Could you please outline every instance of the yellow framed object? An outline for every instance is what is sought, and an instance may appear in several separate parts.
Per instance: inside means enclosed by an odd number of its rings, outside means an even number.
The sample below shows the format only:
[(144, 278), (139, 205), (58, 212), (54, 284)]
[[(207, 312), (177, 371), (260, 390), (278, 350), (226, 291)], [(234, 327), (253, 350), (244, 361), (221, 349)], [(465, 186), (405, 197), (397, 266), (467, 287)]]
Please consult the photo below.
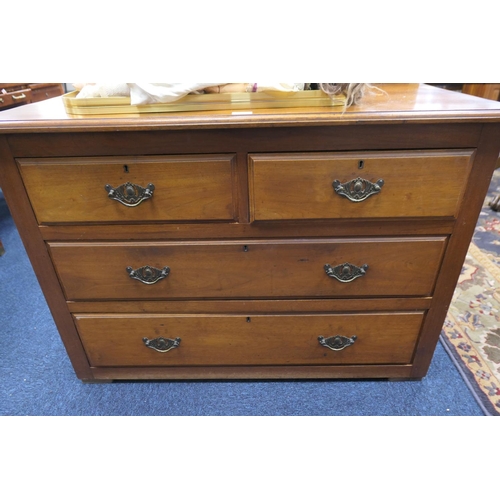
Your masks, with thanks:
[(63, 100), (66, 112), (73, 115), (114, 114), (158, 113), (173, 112), (208, 111), (224, 110), (233, 111), (250, 111), (254, 109), (277, 108), (284, 108), (345, 106), (345, 96), (330, 96), (320, 90), (313, 91), (281, 92), (234, 93), (220, 94), (190, 94), (176, 101), (168, 103), (157, 103), (142, 105), (132, 105), (129, 97), (113, 97), (77, 98), (78, 91), (74, 91), (64, 95)]

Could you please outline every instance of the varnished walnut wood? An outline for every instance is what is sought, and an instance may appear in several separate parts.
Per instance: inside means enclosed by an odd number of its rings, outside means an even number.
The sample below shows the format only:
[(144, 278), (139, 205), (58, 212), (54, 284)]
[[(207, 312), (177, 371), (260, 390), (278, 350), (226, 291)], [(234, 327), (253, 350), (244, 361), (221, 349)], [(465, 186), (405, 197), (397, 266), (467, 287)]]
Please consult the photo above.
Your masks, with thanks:
[(412, 374), (415, 378), (425, 376), (429, 364), (443, 324), (460, 274), (489, 185), (498, 158), (500, 145), (500, 124), (485, 124), (477, 150), (467, 190), (462, 201), (461, 208), (457, 220), (457, 228), (451, 235), (433, 296), (433, 305), (426, 316), (420, 341), (417, 346)]
[(23, 132), (47, 133), (60, 131), (71, 132), (107, 132), (119, 130), (137, 131), (144, 130), (184, 130), (188, 129), (253, 128), (284, 126), (288, 127), (305, 126), (363, 124), (404, 124), (412, 122), (428, 123), (457, 122), (481, 123), (498, 121), (498, 104), (492, 101), (480, 101), (475, 96), (465, 95), (419, 84), (379, 85), (383, 93), (379, 92), (367, 95), (360, 104), (342, 112), (342, 108), (315, 108), (265, 109), (253, 110), (252, 114), (235, 114), (226, 111), (191, 113), (178, 113), (137, 115), (95, 115), (83, 118), (67, 115), (62, 100), (48, 100), (28, 109), (22, 107), (15, 111), (9, 110), (3, 115), (3, 130), (9, 133)]
[(32, 83), (28, 85), (32, 92), (32, 102), (38, 102), (46, 100), (51, 98), (60, 96), (64, 94), (64, 85), (60, 83)]
[(402, 365), (380, 364), (382, 365), (331, 365), (327, 366), (315, 365), (290, 365), (234, 366), (201, 366), (196, 368), (179, 366), (173, 367), (143, 367), (139, 370), (135, 367), (95, 367), (91, 368), (93, 379), (83, 379), (87, 382), (98, 379), (107, 381), (137, 379), (144, 380), (169, 379), (190, 380), (204, 380), (211, 379), (234, 380), (273, 379), (278, 380), (301, 379), (364, 379), (377, 378), (396, 380), (415, 380), (411, 375), (411, 365)]
[[(182, 316), (174, 315), (76, 315), (75, 320), (91, 364), (96, 367), (105, 366), (163, 366), (252, 365), (303, 365), (376, 364), (385, 363), (406, 364), (411, 361), (414, 346), (423, 318), (423, 312), (404, 313), (314, 315), (219, 316), (205, 315)], [(160, 337), (181, 339), (179, 346), (167, 352), (159, 352), (144, 345), (143, 337), (151, 339)], [(328, 337), (336, 336), (357, 337), (353, 344), (336, 352), (319, 344), (318, 336)]]
[(78, 377), (83, 378), (92, 378), (89, 364), (84, 352), (72, 318), (68, 313), (62, 290), (44, 241), (40, 233), (21, 178), (15, 163), (11, 156), (5, 135), (0, 137), (0, 184), (14, 220), (20, 231), (20, 235), (36, 275), (64, 344)]
[(500, 83), (492, 83), (488, 84), (480, 83), (467, 83), (463, 85), (462, 92), (480, 97), (497, 101), (500, 99)]
[[(464, 190), (472, 161), (473, 151), (400, 151), (337, 153), (250, 155), (250, 192), (252, 220), (258, 220), (346, 218), (354, 219), (367, 218), (455, 216)], [(362, 201), (354, 202), (336, 193), (332, 183), (337, 180), (342, 184), (359, 178), (374, 184), (381, 180), (380, 194), (374, 194)]]
[(399, 297), (395, 298), (363, 298), (347, 299), (343, 298), (327, 299), (270, 299), (224, 300), (205, 300), (135, 301), (68, 301), (67, 305), (70, 312), (75, 313), (135, 313), (212, 314), (220, 313), (229, 314), (237, 313), (245, 315), (249, 312), (255, 313), (305, 313), (309, 314), (314, 313), (384, 311), (400, 311), (425, 310), (429, 308), (431, 303), (431, 297)]
[(64, 88), (63, 84), (57, 83), (0, 83), (0, 110), (5, 110), (14, 107), (45, 100), (54, 97), (61, 96), (64, 92)]
[(32, 102), (32, 94), (30, 89), (22, 89), (20, 90), (12, 90), (5, 93), (0, 93), (0, 110), (5, 110), (10, 108), (27, 104)]
[(427, 235), (437, 235), (450, 234), (456, 225), (455, 221), (449, 218), (431, 219), (418, 219), (401, 218), (393, 219), (351, 220), (353, 219), (313, 221), (289, 221), (285, 224), (276, 221), (247, 224), (193, 224), (189, 223), (179, 224), (134, 224), (132, 232), (130, 226), (116, 225), (62, 225), (40, 226), (40, 231), (46, 241), (57, 240), (78, 241), (87, 239), (87, 235), (91, 234), (93, 240), (131, 240), (142, 241), (165, 240), (178, 241), (215, 239), (270, 238), (293, 238), (355, 236), (362, 235), (366, 236)]
[[(293, 126), (285, 124), (273, 128), (263, 123), (261, 128), (246, 128), (229, 128), (213, 129), (209, 127), (191, 130), (168, 130), (154, 129), (146, 131), (123, 130), (118, 132), (113, 130), (100, 135), (95, 132), (79, 132), (77, 142), (72, 134), (57, 128), (53, 133), (23, 133), (9, 135), (9, 141), (15, 158), (32, 157), (50, 157), (147, 155), (184, 154), (188, 153), (205, 154), (214, 154), (239, 152), (245, 156), (245, 171), (247, 153), (266, 153), (280, 151), (305, 152), (310, 151), (336, 151), (410, 149), (437, 149), (456, 148), (459, 143), (461, 149), (474, 148), (478, 141), (482, 128), (480, 123), (446, 123), (446, 130), (443, 134), (443, 125), (432, 124), (408, 123), (403, 127), (399, 124), (363, 125), (363, 134), (359, 134), (359, 125), (336, 126), (337, 122), (329, 126), (322, 126), (313, 122), (307, 126)], [(136, 120), (139, 124), (144, 118), (139, 116)]]
[[(389, 378), (418, 379), (426, 374), (500, 149), (500, 103), (422, 85), (403, 84), (382, 86), (386, 94), (370, 95), (344, 113), (336, 108), (269, 109), (238, 116), (229, 112), (77, 117), (67, 115), (59, 98), (3, 112), (0, 118), (0, 182), (76, 373), (82, 380), (141, 379)], [(169, 166), (175, 165), (174, 186), (180, 195), (164, 202), (159, 211), (147, 199), (139, 216), (129, 216), (128, 207), (110, 209), (90, 194), (106, 170), (121, 166), (124, 158), (134, 166), (132, 174), (121, 171), (113, 183), (135, 174), (138, 182), (152, 182), (140, 176), (153, 172), (162, 186)], [(164, 353), (185, 356), (177, 366), (152, 366), (150, 348), (135, 358), (136, 340), (142, 341), (139, 324), (158, 336), (166, 326), (178, 325), (191, 349)], [(363, 209), (348, 200), (334, 208), (333, 179), (368, 172), (372, 181), (384, 176), (384, 187)], [(337, 334), (358, 335), (356, 343), (336, 353), (316, 343), (312, 352), (300, 342), (317, 338), (325, 326), (333, 328), (332, 318), (342, 318)], [(325, 274), (324, 264), (338, 264), (331, 258), (369, 266), (367, 274), (349, 283), (339, 283)], [(154, 285), (145, 285), (129, 278), (125, 267), (142, 265), (171, 266), (170, 276)], [(327, 186), (330, 199), (321, 199), (323, 183)], [(341, 355), (326, 363), (324, 354)], [(362, 170), (354, 163), (357, 159), (365, 160)]]
[[(203, 242), (150, 244), (144, 243), (49, 243), (50, 252), (67, 299), (71, 300), (126, 299), (153, 299), (302, 297), (431, 296), (446, 242), (445, 237), (405, 239), (310, 240)], [(350, 282), (341, 282), (327, 275), (324, 268), (326, 264), (337, 266), (347, 263), (360, 267), (368, 263), (366, 274)], [(149, 265), (162, 270), (166, 265), (170, 270), (168, 277), (151, 285), (130, 278), (126, 270), (129, 266), (134, 269)]]
[[(117, 222), (124, 223), (142, 221), (234, 220), (237, 216), (236, 200), (233, 191), (234, 157), (230, 155), (183, 155), (185, 156), (147, 157), (80, 158), (20, 159), (18, 163), (26, 188), (39, 223), (106, 222)], [(145, 188), (152, 183), (154, 187), (153, 196), (136, 206), (130, 207), (110, 198), (104, 186), (108, 185), (115, 189), (127, 182)]]

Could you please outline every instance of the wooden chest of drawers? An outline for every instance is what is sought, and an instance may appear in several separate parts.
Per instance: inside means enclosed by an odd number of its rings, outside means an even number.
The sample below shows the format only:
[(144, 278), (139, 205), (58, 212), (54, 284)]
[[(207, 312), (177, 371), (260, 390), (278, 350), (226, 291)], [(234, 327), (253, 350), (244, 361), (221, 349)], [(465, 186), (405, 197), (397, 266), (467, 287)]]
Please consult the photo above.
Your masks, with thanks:
[(0, 83), (0, 111), (22, 105), (42, 101), (54, 97), (63, 95), (64, 91), (64, 85), (60, 83)]
[(59, 99), (4, 112), (0, 125), (0, 183), (76, 373), (81, 380), (210, 378), (421, 378), (426, 374), (500, 149), (500, 104), (423, 85), (384, 85), (387, 95), (368, 96), (361, 105), (342, 112), (329, 109), (261, 110), (246, 115), (230, 112), (75, 118), (66, 115)]

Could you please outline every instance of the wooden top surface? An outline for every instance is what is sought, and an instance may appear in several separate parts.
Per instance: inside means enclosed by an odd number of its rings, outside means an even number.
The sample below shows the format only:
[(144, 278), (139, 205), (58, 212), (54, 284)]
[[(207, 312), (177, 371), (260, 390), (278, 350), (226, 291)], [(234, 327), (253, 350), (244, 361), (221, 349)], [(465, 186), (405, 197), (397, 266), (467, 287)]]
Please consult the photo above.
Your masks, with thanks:
[(19, 107), (0, 112), (0, 133), (39, 132), (58, 132), (140, 130), (227, 128), (235, 128), (265, 126), (306, 126), (390, 123), (474, 122), (500, 122), (500, 103), (468, 95), (437, 88), (423, 84), (377, 84), (385, 93), (374, 91), (367, 94), (359, 105), (351, 107), (343, 113), (340, 107), (321, 107), (278, 109), (263, 109), (255, 110), (250, 114), (227, 111), (109, 115), (76, 116), (67, 114), (61, 97)]

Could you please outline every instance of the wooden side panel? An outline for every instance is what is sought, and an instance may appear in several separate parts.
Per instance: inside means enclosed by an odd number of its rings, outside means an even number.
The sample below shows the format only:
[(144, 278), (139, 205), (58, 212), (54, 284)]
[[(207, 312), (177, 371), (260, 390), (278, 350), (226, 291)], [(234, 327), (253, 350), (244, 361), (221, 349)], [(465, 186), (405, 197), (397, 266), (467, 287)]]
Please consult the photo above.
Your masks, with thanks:
[(448, 310), (475, 228), (490, 182), (499, 154), (500, 143), (498, 139), (500, 135), (500, 124), (485, 124), (471, 172), (471, 180), (461, 205), (457, 221), (456, 229), (450, 238), (436, 284), (431, 308), (426, 317), (421, 336), (416, 351), (414, 365), (412, 369), (412, 376), (419, 378), (425, 376), (429, 367)]
[(10, 154), (6, 139), (0, 135), (0, 183), (10, 210), (19, 232), (55, 322), (78, 377), (84, 379), (92, 379), (93, 375), (89, 368), (88, 361), (84, 352), (72, 318), (68, 311), (63, 293), (45, 244), (38, 229), (37, 223), (16, 165)]

